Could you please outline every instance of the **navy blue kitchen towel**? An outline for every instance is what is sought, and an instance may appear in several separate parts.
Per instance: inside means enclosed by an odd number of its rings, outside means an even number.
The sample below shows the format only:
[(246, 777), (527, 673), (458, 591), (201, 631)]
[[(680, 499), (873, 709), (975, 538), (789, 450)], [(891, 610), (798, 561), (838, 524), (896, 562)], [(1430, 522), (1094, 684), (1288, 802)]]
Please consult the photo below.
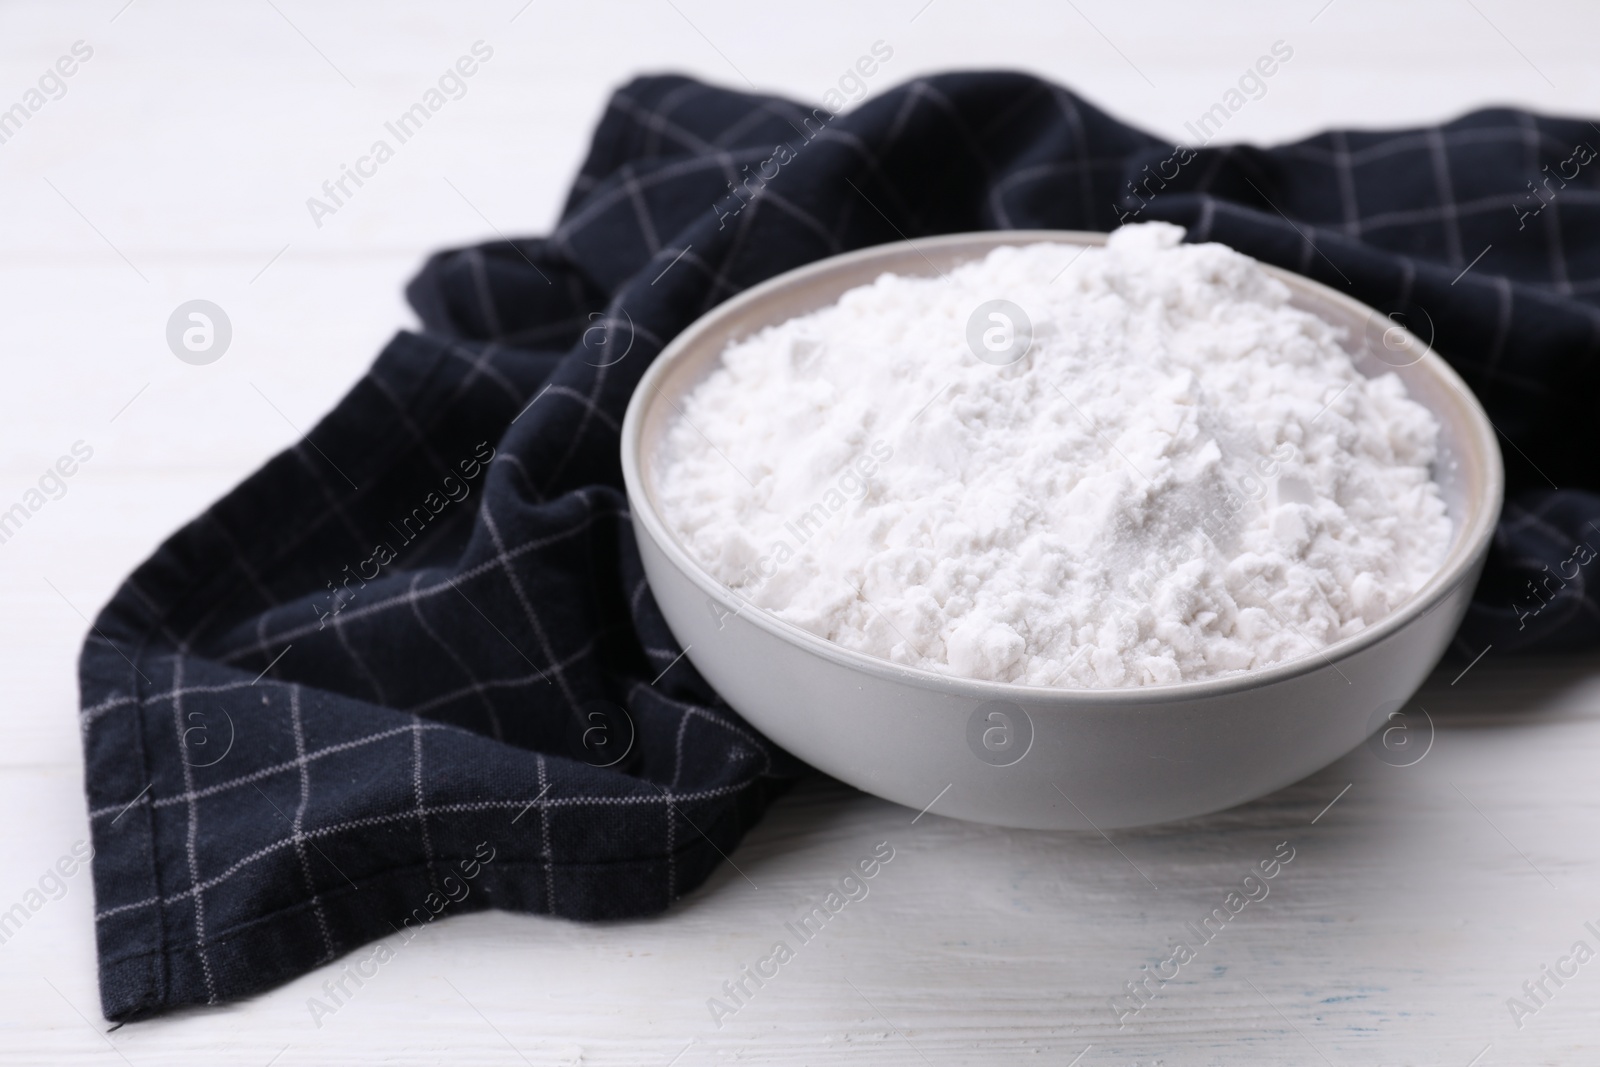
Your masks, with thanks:
[(81, 681), (103, 1012), (116, 1021), (236, 998), (276, 985), (380, 937), (403, 936), (432, 918), (490, 907), (588, 920), (656, 914), (707, 878), (801, 767), (734, 715), (682, 657), (643, 580), (617, 459), (619, 424), (635, 382), (668, 340), (717, 303), (777, 273), (831, 254), (906, 237), (985, 229), (1093, 229), (1161, 218), (1354, 295), (1430, 338), (1478, 392), (1503, 436), (1511, 493), (1488, 572), (1460, 641), (1464, 651), (1593, 644), (1598, 610), (1586, 582), (1600, 539), (1594, 465), (1600, 310), (1600, 131), (1587, 122), (1487, 109), (1432, 129), (1328, 133), (1279, 148), (1173, 146), (1115, 121), (1064, 89), (1018, 73), (972, 73), (914, 80), (843, 114), (667, 76), (636, 79), (612, 98), (555, 232), (434, 255), (407, 292), (424, 329), (397, 335), (354, 389), (313, 431), (172, 537), (128, 579), (99, 617), (81, 655)]

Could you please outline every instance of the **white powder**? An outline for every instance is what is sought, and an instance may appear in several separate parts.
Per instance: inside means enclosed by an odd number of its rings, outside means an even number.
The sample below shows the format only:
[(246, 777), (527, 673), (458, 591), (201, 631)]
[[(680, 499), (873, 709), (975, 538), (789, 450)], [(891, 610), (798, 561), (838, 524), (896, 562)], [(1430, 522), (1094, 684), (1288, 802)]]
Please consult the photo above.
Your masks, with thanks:
[[(1437, 423), (1391, 373), (1367, 380), (1341, 347), (1341, 331), (1288, 305), (1289, 291), (1248, 258), (1217, 244), (1180, 245), (1181, 229), (1157, 222), (1119, 229), (1102, 252), (1048, 244), (1002, 248), (939, 279), (885, 275), (825, 307), (728, 346), (720, 366), (689, 396), (663, 447), (658, 499), (667, 520), (694, 559), (757, 606), (842, 646), (940, 673), (1042, 686), (1125, 687), (1204, 679), (1296, 659), (1378, 621), (1419, 588), (1441, 565), (1452, 528), (1428, 468), (1436, 453)], [(1011, 300), (1032, 320), (1032, 348), (1003, 367), (977, 359), (967, 339), (969, 315), (991, 299)]]

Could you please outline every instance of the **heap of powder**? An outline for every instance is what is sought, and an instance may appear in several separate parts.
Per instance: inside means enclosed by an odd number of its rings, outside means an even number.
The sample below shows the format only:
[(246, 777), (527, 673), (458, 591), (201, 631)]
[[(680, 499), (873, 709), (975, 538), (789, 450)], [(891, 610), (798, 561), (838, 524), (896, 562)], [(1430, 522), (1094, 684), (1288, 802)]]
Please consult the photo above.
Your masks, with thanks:
[[(688, 553), (749, 602), (841, 646), (938, 673), (1040, 686), (1126, 687), (1205, 679), (1297, 659), (1379, 621), (1436, 573), (1452, 530), (1431, 472), (1439, 426), (1392, 372), (1364, 378), (1329, 323), (1289, 306), (1289, 290), (1250, 259), (1218, 244), (1181, 245), (1182, 229), (1153, 222), (1118, 229), (1103, 250), (1046, 244), (1000, 248), (937, 279), (886, 274), (827, 306), (729, 345), (718, 367), (688, 397), (659, 454), (658, 503)], [(979, 359), (968, 337), (969, 317), (996, 298), (1020, 307), (1033, 326), (1031, 348), (1009, 365)], [(990, 343), (1006, 342), (1005, 320), (995, 319)]]

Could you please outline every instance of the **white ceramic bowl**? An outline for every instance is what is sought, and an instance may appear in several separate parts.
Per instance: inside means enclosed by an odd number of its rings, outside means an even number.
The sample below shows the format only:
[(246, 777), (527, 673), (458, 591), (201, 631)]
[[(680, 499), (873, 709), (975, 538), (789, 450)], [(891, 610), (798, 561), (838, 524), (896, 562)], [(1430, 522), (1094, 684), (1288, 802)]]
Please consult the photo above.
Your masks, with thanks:
[(761, 328), (822, 307), (884, 272), (925, 276), (983, 256), (994, 247), (1042, 241), (1100, 246), (1105, 235), (1062, 231), (1004, 231), (953, 235), (874, 247), (821, 261), (770, 280), (723, 304), (685, 330), (656, 358), (632, 397), (622, 430), (622, 463), (639, 547), (655, 599), (688, 657), (731, 706), (778, 744), (846, 783), (910, 807), (969, 820), (1019, 827), (1073, 829), (1127, 827), (1195, 816), (1251, 800), (1300, 779), (1354, 748), (1417, 689), (1446, 648), (1463, 616), (1481, 569), (1502, 499), (1503, 473), (1493, 428), (1463, 382), (1426, 344), (1347, 296), (1283, 270), (1265, 268), (1293, 290), (1295, 305), (1348, 329), (1361, 371), (1370, 377), (1393, 369), (1441, 423), (1441, 454), (1434, 470), (1455, 529), (1446, 561), (1425, 588), (1382, 621), (1317, 653), (1268, 668), (1213, 680), (1125, 689), (1053, 689), (953, 678), (846, 650), (755, 607), (712, 578), (681, 546), (657, 510), (654, 488), (660, 445), (685, 396), (715, 367), (724, 346)]

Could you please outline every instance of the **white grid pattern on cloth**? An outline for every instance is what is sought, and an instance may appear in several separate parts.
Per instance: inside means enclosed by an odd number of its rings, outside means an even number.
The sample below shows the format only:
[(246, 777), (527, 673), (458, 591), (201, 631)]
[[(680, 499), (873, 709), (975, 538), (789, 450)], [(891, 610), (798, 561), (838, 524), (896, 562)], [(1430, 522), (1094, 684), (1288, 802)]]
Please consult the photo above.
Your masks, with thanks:
[[(548, 910), (552, 914), (556, 914), (556, 901), (554, 885), (554, 874), (555, 864), (550, 832), (549, 809), (548, 805), (540, 805), (540, 813), (541, 841), (545, 867), (545, 886)], [(536, 759), (537, 782), (542, 797), (550, 787), (547, 770), (547, 764), (543, 755), (539, 755)]]
[[(316, 786), (309, 769), (318, 761), (370, 745), (398, 732), (385, 729), (331, 744), (309, 744), (301, 722), (296, 717), (293, 729), (297, 757), (223, 782), (196, 782), (188, 768), (181, 797), (146, 791), (118, 806), (98, 805), (93, 813), (100, 825), (113, 824), (132, 806), (154, 812), (182, 803), (186, 808), (190, 847), (209, 820), (199, 807), (243, 786), (289, 771), (300, 774), (301, 798), (287, 835), (232, 857), (218, 856), (228, 862), (219, 869), (208, 862), (190, 864), (189, 884), (133, 901), (119, 901), (102, 908), (97, 920), (116, 923), (149, 906), (168, 911), (185, 900), (195, 908), (192, 944), (206, 973), (206, 1001), (218, 998), (211, 971), (211, 945), (219, 937), (235, 936), (229, 925), (215, 930), (211, 917), (215, 898), (238, 874), (287, 849), (292, 849), (297, 871), (317, 924), (317, 936), (324, 954), (342, 940), (331, 925), (317, 883), (317, 862), (306, 847), (311, 840), (329, 840), (345, 830), (359, 830), (364, 833), (398, 819), (407, 819), (416, 825), (419, 847), (426, 856), (431, 874), (436, 859), (429, 836), (433, 818), (523, 805), (523, 797), (504, 803), (445, 803), (436, 799), (430, 783), (427, 736), (443, 729), (439, 724), (415, 719), (408, 730), (413, 751), (413, 803), (403, 813), (381, 814), (329, 821), (326, 808), (314, 822)], [(462, 584), (477, 579), (515, 588), (527, 626), (540, 627), (542, 614), (528, 599), (528, 590), (523, 590), (513, 561), (588, 534), (599, 522), (609, 527), (627, 520), (626, 508), (609, 498), (580, 490), (570, 496), (585, 505), (577, 522), (545, 537), (525, 537), (520, 530), (514, 543), (502, 538), (492, 510), (488, 510), (481, 530), (491, 530), (499, 540), (497, 556), (477, 570), (468, 568), (441, 581), (430, 581), (424, 573), (406, 574), (404, 593), (334, 612), (332, 630), (323, 636), (337, 642), (338, 652), (358, 677), (363, 678), (380, 705), (389, 703), (388, 672), (380, 657), (369, 663), (366, 641), (352, 641), (350, 627), (384, 619), (401, 605), (435, 649), (448, 648), (455, 631), (443, 632), (430, 620), (440, 593), (448, 588), (462, 593)], [(174, 703), (174, 720), (187, 710), (182, 698), (187, 692), (225, 700), (259, 682), (254, 678), (248, 683), (237, 678), (198, 678), (187, 685), (180, 672), (164, 693), (147, 694), (116, 691), (86, 701), (82, 718), (87, 730), (103, 724), (109, 714), (125, 709), (140, 709), (166, 700)], [(576, 811), (597, 806), (661, 805), (666, 814), (667, 801), (653, 795), (584, 795), (564, 798), (559, 789), (540, 801), (546, 906), (553, 910), (565, 905), (557, 887), (558, 873), (571, 860), (554, 850), (554, 811)], [(269, 653), (289, 653), (292, 637), (315, 641), (324, 621), (296, 622), (292, 603), (279, 613), (262, 612), (231, 646), (210, 655), (220, 665), (253, 657), (253, 647)], [(563, 385), (552, 390), (552, 400), (563, 400), (615, 437), (620, 422), (597, 403), (605, 382), (603, 378), (584, 392)], [(444, 657), (458, 668), (470, 684), (444, 696), (440, 704), (449, 704), (464, 693), (480, 700), (489, 689), (525, 683), (527, 675), (513, 680), (485, 673), (452, 648)], [(448, 470), (427, 445), (427, 439), (383, 379), (372, 378), (373, 394), (386, 401), (428, 468)], [(295, 458), (314, 493), (323, 498), (322, 515), (336, 515), (336, 521), (355, 539), (355, 523), (348, 508), (330, 498), (331, 485), (321, 472), (307, 465), (306, 454), (296, 454)], [(508, 381), (494, 366), (488, 351), (474, 359), (452, 345), (448, 356), (474, 376), (481, 375), (506, 395)], [(565, 684), (565, 666), (580, 661), (595, 649), (595, 640), (588, 640), (574, 649), (557, 649), (547, 641), (543, 645), (549, 655), (548, 680)], [(747, 791), (755, 778), (749, 775), (716, 789), (695, 790), (677, 798), (682, 804), (698, 799), (710, 801)], [(283, 602), (273, 586), (252, 582), (255, 598), (271, 608)], [(129, 590), (141, 596), (158, 622), (167, 607), (133, 583)], [(673, 853), (663, 859), (673, 872), (666, 876), (670, 891), (677, 892), (677, 840), (668, 841)], [(252, 577), (259, 571), (246, 554), (237, 552), (237, 542), (230, 540), (240, 572)], [(541, 780), (547, 785), (557, 784), (541, 754)], [(526, 478), (522, 458), (514, 455), (515, 463), (505, 469)], [(296, 660), (287, 665), (292, 674), (304, 669), (304, 659), (296, 648)], [(283, 685), (273, 678), (262, 681), (263, 688), (282, 693)], [(518, 388), (513, 410), (518, 410), (531, 392)], [(173, 667), (181, 666), (188, 643), (182, 640)], [(182, 942), (162, 939), (167, 951), (183, 949)], [(125, 957), (101, 954), (110, 964)], [(298, 708), (299, 688), (293, 688), (293, 701)], [(486, 285), (482, 269), (477, 276), (478, 285)], [(365, 872), (355, 872), (362, 882), (369, 879)], [(224, 997), (237, 994), (237, 990), (224, 990)], [(639, 331), (650, 339), (650, 329)], [(484, 710), (493, 714), (493, 703)], [(243, 918), (235, 912), (231, 920)]]
[(292, 833), (300, 866), (325, 948), (325, 960), (331, 960), (338, 952), (310, 867), (303, 830), (304, 817), (311, 798), (310, 771), (309, 761), (306, 756), (303, 726), (300, 713), (300, 687), (293, 684), (290, 688), (290, 711), (296, 750), (296, 762), (299, 773), (300, 794), (292, 825)]
[(468, 694), (480, 696), (497, 689), (522, 688), (541, 682), (553, 686), (551, 676), (564, 668), (573, 666), (595, 651), (602, 635), (593, 638), (545, 670), (536, 668), (534, 673), (510, 677), (475, 680), (466, 686), (439, 694), (414, 706), (402, 709), (410, 714), (421, 715), (458, 701)]
[[(408, 606), (413, 599), (420, 600), (441, 595), (463, 581), (473, 579), (500, 568), (531, 552), (535, 552), (552, 544), (585, 533), (592, 523), (608, 518), (626, 518), (625, 509), (592, 512), (580, 525), (549, 537), (529, 542), (507, 551), (504, 557), (484, 562), (457, 574), (454, 583), (442, 579), (438, 584), (416, 591), (414, 598), (403, 593), (390, 599), (341, 612), (340, 617), (347, 617), (351, 621), (382, 613), (397, 607)], [(320, 628), (312, 622), (281, 631), (266, 641), (259, 641), (237, 648), (218, 657), (220, 663), (235, 663), (262, 655), (279, 644), (315, 634)]]
[(496, 559), (511, 587), (533, 634), (540, 645), (540, 650), (548, 663), (548, 668), (538, 668), (558, 684), (570, 707), (576, 708), (579, 702), (566, 677), (566, 673), (559, 662), (547, 633), (539, 618), (515, 569), (509, 565), (507, 548), (492, 514), (486, 509), (482, 515), (483, 524), (493, 541), (497, 554)]
[(435, 890), (439, 889), (436, 867), (436, 856), (427, 823), (423, 769), (423, 740), (422, 719), (413, 716), (411, 735), (413, 768), (412, 779), (416, 804), (415, 812), (429, 879)]
[[(524, 683), (524, 679), (514, 679), (501, 682), (479, 682), (471, 667), (428, 621), (425, 614), (418, 607), (415, 596), (416, 587), (422, 576), (420, 572), (413, 576), (408, 587), (408, 599), (413, 615), (422, 631), (441, 649), (450, 660), (469, 680), (468, 689), (445, 694), (445, 702), (452, 702), (466, 691), (472, 691), (481, 702), (491, 734), (496, 740), (503, 741), (505, 737), (504, 730), (493, 702), (487, 699), (487, 687), (499, 684), (515, 685)], [(429, 701), (406, 709), (413, 714), (421, 715), (432, 708), (433, 702)]]
[(1455, 199), (1454, 184), (1451, 178), (1449, 161), (1442, 133), (1436, 129), (1428, 133), (1429, 156), (1437, 185), (1440, 204), (1439, 212), (1447, 242), (1447, 263), (1453, 267), (1464, 266), (1466, 262), (1458, 223), (1460, 211)]
[[(724, 786), (663, 796), (658, 792), (620, 795), (526, 798), (430, 805), (420, 809), (413, 807), (381, 815), (361, 817), (302, 831), (301, 837), (308, 841), (379, 825), (416, 820), (418, 815), (437, 816), (479, 811), (515, 811), (532, 805), (541, 809), (559, 810), (572, 808), (659, 805), (669, 809), (673, 804), (714, 800), (741, 792), (757, 779), (757, 775)], [(115, 906), (96, 913), (96, 921), (132, 910), (159, 905), (167, 906), (192, 898), (223, 885), (242, 870), (273, 854), (294, 846), (295, 838), (292, 834), (239, 858), (218, 874), (168, 895), (158, 896)]]
[[(296, 759), (261, 768), (227, 781), (152, 800), (148, 793), (124, 804), (115, 804), (95, 809), (89, 813), (91, 820), (117, 815), (132, 805), (149, 805), (157, 809), (180, 804), (185, 804), (273, 777), (291, 770), (299, 770), (305, 765), (317, 760), (403, 734), (410, 734), (415, 728), (412, 724), (389, 729), (315, 750), (298, 753)], [(422, 728), (428, 730), (444, 730), (453, 728), (437, 723), (425, 723)], [(283, 688), (292, 691), (300, 689), (297, 685), (287, 684)]]
[[(183, 771), (185, 794), (190, 797), (186, 804), (186, 830), (185, 847), (191, 885), (199, 885), (201, 881), (197, 844), (199, 821), (199, 801), (194, 796), (195, 791), (193, 769), (185, 751), (186, 728), (183, 712), (183, 697), (178, 692), (182, 685), (185, 659), (181, 655), (172, 657), (174, 742)], [(193, 903), (195, 937), (207, 992), (207, 1001), (214, 1003), (217, 999), (217, 992), (206, 944), (203, 898), (196, 892)]]

